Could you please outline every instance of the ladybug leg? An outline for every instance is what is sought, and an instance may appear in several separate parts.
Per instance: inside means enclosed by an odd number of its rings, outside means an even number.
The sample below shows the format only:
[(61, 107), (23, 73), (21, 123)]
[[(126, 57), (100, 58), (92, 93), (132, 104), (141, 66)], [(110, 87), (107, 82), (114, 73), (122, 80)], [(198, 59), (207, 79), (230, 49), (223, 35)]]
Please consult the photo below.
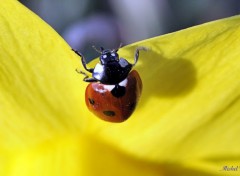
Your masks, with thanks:
[(147, 51), (148, 51), (148, 48), (144, 47), (138, 47), (135, 52), (134, 64), (133, 62), (132, 66), (133, 66), (137, 63), (139, 56), (139, 52), (140, 50)]
[(84, 72), (80, 70), (77, 70), (76, 68), (76, 72), (80, 74), (82, 74), (86, 77), (83, 78), (83, 81), (88, 82), (96, 82), (99, 81), (94, 78), (89, 78), (89, 76)]
[(93, 73), (93, 70), (95, 69), (91, 68), (87, 68), (87, 64), (85, 58), (81, 53), (76, 50), (72, 49), (75, 53), (81, 57), (81, 61), (84, 68), (86, 70), (91, 73)]

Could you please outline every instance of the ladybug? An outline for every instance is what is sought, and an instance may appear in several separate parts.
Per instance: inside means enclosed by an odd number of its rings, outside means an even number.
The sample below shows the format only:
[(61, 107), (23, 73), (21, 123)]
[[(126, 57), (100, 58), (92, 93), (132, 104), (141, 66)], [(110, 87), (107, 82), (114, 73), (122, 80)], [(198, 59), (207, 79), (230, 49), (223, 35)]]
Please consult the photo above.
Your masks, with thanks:
[(132, 69), (136, 64), (138, 60), (140, 50), (148, 50), (144, 47), (138, 47), (135, 52), (135, 58), (133, 64), (129, 63), (125, 58), (119, 58), (118, 51), (121, 46), (117, 49), (112, 50), (101, 47), (99, 50), (94, 47), (95, 50), (100, 53), (99, 62), (94, 68), (88, 68), (84, 57), (79, 51), (73, 50), (75, 53), (81, 57), (81, 62), (85, 70), (91, 73), (93, 77), (89, 77), (85, 72), (76, 70), (79, 73), (84, 75), (83, 81), (91, 83), (87, 87), (85, 93), (85, 101), (87, 106), (90, 111), (103, 120), (111, 122), (122, 122), (129, 118), (133, 112), (139, 100), (142, 90), (142, 82), (140, 77), (137, 71)]

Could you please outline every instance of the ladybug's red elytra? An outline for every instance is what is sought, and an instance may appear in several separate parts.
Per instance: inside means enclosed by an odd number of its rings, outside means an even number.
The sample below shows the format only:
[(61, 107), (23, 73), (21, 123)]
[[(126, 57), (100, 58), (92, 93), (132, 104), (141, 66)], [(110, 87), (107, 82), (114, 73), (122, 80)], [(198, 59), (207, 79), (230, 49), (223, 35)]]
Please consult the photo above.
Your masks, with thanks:
[(76, 71), (85, 76), (83, 81), (91, 83), (86, 87), (85, 96), (85, 101), (87, 106), (90, 111), (103, 120), (111, 122), (122, 122), (129, 118), (133, 112), (137, 104), (141, 94), (142, 90), (142, 82), (140, 76), (136, 70), (132, 70), (133, 66), (137, 63), (139, 56), (139, 51), (142, 50), (146, 51), (148, 49), (144, 47), (138, 47), (135, 52), (134, 64), (129, 63), (126, 59), (120, 58), (117, 52), (120, 47), (112, 50), (101, 47), (100, 50), (94, 49), (101, 54), (99, 58), (100, 62), (93, 68), (87, 68), (86, 61), (84, 57), (79, 51), (73, 50), (75, 53), (81, 57), (81, 61), (84, 69), (92, 74), (92, 77), (89, 77), (85, 72), (81, 71)]

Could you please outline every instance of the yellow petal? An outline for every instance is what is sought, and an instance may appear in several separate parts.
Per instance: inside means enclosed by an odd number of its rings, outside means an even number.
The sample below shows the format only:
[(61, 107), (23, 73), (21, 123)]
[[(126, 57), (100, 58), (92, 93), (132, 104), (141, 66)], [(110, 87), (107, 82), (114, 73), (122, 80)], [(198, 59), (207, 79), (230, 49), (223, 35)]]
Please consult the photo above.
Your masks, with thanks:
[(239, 166), (240, 144), (238, 137), (240, 131), (239, 108), (239, 88), (240, 66), (239, 51), (240, 17), (234, 17), (206, 24), (167, 35), (146, 40), (121, 49), (118, 53), (123, 57), (133, 59), (135, 46), (145, 46), (151, 49), (147, 52), (141, 52), (139, 62), (135, 69), (139, 71), (143, 82), (143, 93), (138, 107), (130, 119), (123, 123), (113, 124), (101, 121), (88, 111), (84, 104), (84, 93), (86, 85), (82, 80), (82, 76), (75, 72), (76, 68), (83, 69), (78, 62), (80, 58), (74, 54), (69, 46), (46, 24), (16, 1), (8, 0), (0, 5), (0, 72), (0, 102), (1, 106), (0, 117), (0, 160), (1, 166), (0, 175), (126, 175), (214, 175), (238, 174), (238, 172), (222, 170), (224, 166)]
[[(106, 125), (94, 121), (89, 128), (90, 133), (102, 139), (121, 150), (134, 156), (154, 163), (158, 163), (164, 173), (176, 175), (194, 175), (215, 174), (219, 175), (228, 173), (233, 174), (237, 174), (236, 172), (223, 170), (225, 166), (230, 167), (239, 167), (240, 159), (240, 140), (238, 140), (238, 135), (240, 131), (240, 113), (239, 109), (240, 103), (239, 99), (240, 89), (240, 56), (240, 38), (240, 26), (239, 28), (240, 16), (230, 18), (209, 23), (167, 35), (146, 40), (132, 45), (126, 48), (127, 52), (122, 52), (126, 58), (131, 58), (136, 45), (145, 46), (151, 49), (149, 52), (140, 54), (140, 64), (135, 68), (139, 71), (143, 81), (143, 95), (139, 105), (135, 113), (128, 121), (123, 124)], [(173, 171), (179, 169), (184, 171), (180, 173)]]
[(82, 97), (84, 94), (84, 88), (79, 86), (82, 82), (80, 77), (76, 74), (75, 69), (78, 65), (78, 61), (71, 49), (59, 35), (35, 15), (24, 7), (17, 1), (10, 0), (1, 4), (0, 9), (0, 29), (1, 33), (0, 38), (0, 79), (1, 83), (0, 88), (0, 100), (1, 108), (0, 115), (1, 119), (0, 128), (0, 137), (3, 142), (0, 147), (6, 149), (23, 147), (27, 145), (33, 145), (45, 139), (50, 139), (57, 135), (61, 135), (66, 133), (78, 131), (83, 126), (85, 117), (80, 114), (82, 110), (78, 107), (85, 106)]

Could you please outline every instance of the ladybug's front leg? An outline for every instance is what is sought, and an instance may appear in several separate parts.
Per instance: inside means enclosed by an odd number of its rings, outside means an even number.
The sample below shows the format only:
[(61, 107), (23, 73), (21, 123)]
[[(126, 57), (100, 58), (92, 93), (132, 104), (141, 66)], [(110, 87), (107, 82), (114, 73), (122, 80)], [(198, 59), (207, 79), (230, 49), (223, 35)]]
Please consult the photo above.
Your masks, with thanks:
[(137, 63), (139, 56), (139, 51), (141, 50), (148, 51), (148, 48), (144, 47), (138, 47), (135, 52), (134, 64), (133, 62), (132, 66), (133, 66)]
[(77, 70), (76, 68), (76, 72), (80, 74), (82, 74), (86, 77), (83, 78), (83, 81), (88, 82), (96, 82), (99, 81), (94, 78), (89, 78), (89, 76), (84, 72), (80, 70)]
[(86, 70), (91, 73), (93, 73), (93, 70), (95, 69), (91, 68), (87, 68), (87, 66), (86, 61), (84, 57), (81, 53), (76, 50), (72, 49), (75, 53), (81, 57), (81, 61), (84, 68)]

